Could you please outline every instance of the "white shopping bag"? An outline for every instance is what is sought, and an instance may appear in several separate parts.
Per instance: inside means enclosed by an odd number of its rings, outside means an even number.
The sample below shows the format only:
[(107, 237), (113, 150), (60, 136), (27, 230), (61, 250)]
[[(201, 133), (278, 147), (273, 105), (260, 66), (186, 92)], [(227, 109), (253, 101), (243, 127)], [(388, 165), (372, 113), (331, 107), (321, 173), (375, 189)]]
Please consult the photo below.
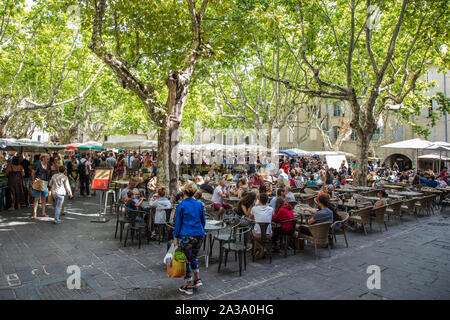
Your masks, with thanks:
[(167, 265), (167, 264), (171, 264), (172, 260), (173, 260), (173, 256), (177, 247), (176, 245), (175, 247), (173, 243), (172, 243), (164, 258), (163, 262)]

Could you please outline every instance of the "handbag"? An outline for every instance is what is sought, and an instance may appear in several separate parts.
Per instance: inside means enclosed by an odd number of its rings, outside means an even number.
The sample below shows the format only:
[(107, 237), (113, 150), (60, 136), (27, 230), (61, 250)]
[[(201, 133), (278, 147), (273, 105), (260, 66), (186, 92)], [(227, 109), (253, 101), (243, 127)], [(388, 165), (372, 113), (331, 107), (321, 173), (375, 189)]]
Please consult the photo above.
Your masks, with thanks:
[(46, 191), (48, 186), (48, 182), (40, 179), (38, 178), (37, 177), (32, 186), (33, 189), (39, 191)]

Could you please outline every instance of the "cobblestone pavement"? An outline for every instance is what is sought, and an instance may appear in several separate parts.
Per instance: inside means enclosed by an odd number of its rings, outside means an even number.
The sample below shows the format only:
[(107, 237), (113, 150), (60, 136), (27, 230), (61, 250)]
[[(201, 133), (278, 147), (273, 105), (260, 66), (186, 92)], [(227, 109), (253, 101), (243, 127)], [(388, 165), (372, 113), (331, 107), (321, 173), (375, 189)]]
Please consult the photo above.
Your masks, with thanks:
[[(388, 222), (388, 231), (378, 232), (377, 227), (367, 236), (360, 232), (348, 232), (349, 248), (346, 248), (342, 237), (338, 237), (338, 241), (329, 258), (327, 249), (319, 248), (320, 258), (315, 259), (313, 246), (308, 243), (303, 251), (291, 252), (286, 259), (280, 254), (274, 254), (272, 263), (265, 259), (254, 262), (248, 257), (247, 269), (239, 278), (238, 265), (233, 256), (222, 271), (217, 273), (217, 244), (208, 269), (204, 267), (204, 259), (200, 259), (201, 277), (204, 284), (193, 296), (181, 296), (182, 299), (390, 299), (450, 299), (450, 211), (417, 219), (408, 215), (403, 218), (403, 223)], [(99, 210), (98, 198), (77, 198), (67, 202), (66, 214), (59, 225), (54, 225), (51, 218), (42, 218), (38, 221), (30, 220), (32, 208), (12, 212), (6, 211), (0, 212), (0, 299), (181, 299), (177, 288), (182, 284), (182, 279), (167, 279), (162, 261), (167, 246), (153, 241), (138, 249), (136, 244), (125, 247), (114, 237), (115, 219), (109, 215), (110, 221), (106, 223), (91, 223), (92, 219)], [(82, 282), (80, 290), (69, 290), (66, 285), (68, 265), (80, 266)], [(381, 269), (381, 289), (367, 289), (367, 280), (370, 275), (366, 273), (368, 265), (378, 265)], [(48, 206), (49, 215), (53, 217), (53, 208)]]

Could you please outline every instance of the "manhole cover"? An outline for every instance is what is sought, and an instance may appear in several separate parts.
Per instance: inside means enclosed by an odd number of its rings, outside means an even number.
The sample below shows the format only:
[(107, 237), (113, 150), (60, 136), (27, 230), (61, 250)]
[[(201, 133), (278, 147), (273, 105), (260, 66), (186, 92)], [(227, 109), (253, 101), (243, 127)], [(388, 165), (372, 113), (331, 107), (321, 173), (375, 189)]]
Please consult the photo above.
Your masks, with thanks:
[(177, 299), (180, 295), (179, 291), (175, 288), (166, 289), (158, 288), (135, 288), (126, 295), (125, 300), (162, 300)]
[(63, 300), (76, 299), (93, 292), (92, 288), (82, 279), (80, 289), (73, 289), (71, 290), (67, 288), (67, 282), (63, 281), (51, 284), (46, 285), (38, 288), (38, 292), (41, 299), (48, 300)]

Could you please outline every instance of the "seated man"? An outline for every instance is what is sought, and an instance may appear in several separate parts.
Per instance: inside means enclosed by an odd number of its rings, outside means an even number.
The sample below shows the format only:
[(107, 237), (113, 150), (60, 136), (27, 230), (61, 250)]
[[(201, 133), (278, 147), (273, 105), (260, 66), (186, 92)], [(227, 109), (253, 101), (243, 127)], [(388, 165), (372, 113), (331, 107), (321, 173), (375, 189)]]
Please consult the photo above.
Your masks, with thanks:
[(210, 184), (209, 186), (210, 178), (211, 177), (207, 176), (204, 179), (204, 183), (200, 185), (200, 189), (210, 194), (212, 194), (214, 193), (214, 189)]
[(225, 179), (221, 179), (218, 186), (215, 188), (212, 199), (214, 207), (215, 210), (218, 211), (218, 218), (221, 219), (224, 211), (226, 209), (232, 209), (231, 205), (228, 204), (224, 202), (224, 198), (230, 197), (229, 196), (229, 192), (228, 192)]
[[(333, 223), (333, 212), (329, 207), (329, 197), (325, 195), (321, 195), (318, 200), (318, 205), (319, 209), (316, 213), (314, 209), (305, 209), (315, 214), (311, 217), (308, 222), (308, 225), (311, 225), (320, 223), (329, 222)], [(312, 235), (308, 228), (304, 226), (300, 226), (299, 231), (304, 234), (307, 235)]]
[[(272, 217), (274, 213), (274, 209), (270, 206), (267, 205), (268, 200), (268, 196), (264, 193), (258, 194), (259, 203), (251, 209), (250, 218), (254, 220), (256, 223), (272, 223)], [(254, 237), (259, 238), (261, 237), (261, 232), (259, 224), (255, 224), (254, 229), (252, 233)], [(268, 238), (272, 238), (272, 232), (271, 225), (269, 224), (266, 233)]]
[(140, 199), (137, 199), (139, 194), (139, 190), (136, 188), (137, 182), (135, 179), (131, 179), (127, 187), (123, 189), (120, 195), (119, 199), (124, 201), (126, 203), (129, 199), (129, 197), (127, 197), (128, 191), (132, 191), (137, 197), (135, 198), (138, 200)]

